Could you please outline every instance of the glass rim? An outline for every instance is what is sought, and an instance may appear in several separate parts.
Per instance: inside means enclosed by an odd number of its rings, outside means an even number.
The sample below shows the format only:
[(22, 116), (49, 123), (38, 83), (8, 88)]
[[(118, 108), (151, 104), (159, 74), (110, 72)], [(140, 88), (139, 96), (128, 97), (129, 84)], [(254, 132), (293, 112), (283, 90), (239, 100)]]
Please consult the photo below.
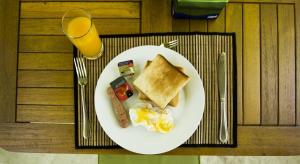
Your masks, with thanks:
[[(62, 29), (64, 34), (70, 38), (72, 39), (76, 39), (81, 38), (88, 34), (91, 29), (92, 25), (92, 17), (90, 13), (84, 9), (82, 8), (73, 8), (68, 10), (64, 13), (64, 14), (61, 20)], [(67, 33), (67, 31), (65, 31), (64, 26), (64, 21), (66, 16), (72, 11), (76, 11), (77, 10), (81, 11), (88, 16), (86, 17), (89, 18), (90, 22), (89, 28), (88, 29), (86, 33), (85, 33), (81, 36), (72, 36)]]

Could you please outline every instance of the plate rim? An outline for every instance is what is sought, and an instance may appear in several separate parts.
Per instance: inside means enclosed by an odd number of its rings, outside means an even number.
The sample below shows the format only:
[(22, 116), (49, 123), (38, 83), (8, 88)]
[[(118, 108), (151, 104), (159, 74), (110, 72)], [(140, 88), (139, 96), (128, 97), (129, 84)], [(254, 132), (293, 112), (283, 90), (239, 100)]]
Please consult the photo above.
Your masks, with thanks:
[[(99, 76), (97, 80), (97, 82), (94, 93), (94, 104), (96, 116), (99, 123), (106, 135), (114, 142), (119, 146), (125, 149), (136, 153), (145, 154), (157, 154), (166, 152), (174, 149), (181, 145), (192, 136), (197, 129), (197, 128), (200, 124), (201, 120), (202, 121), (205, 108), (205, 100), (206, 96), (205, 95), (205, 91), (204, 87), (203, 82), (198, 72), (190, 61), (184, 57), (184, 56), (177, 52), (170, 49), (165, 48), (165, 47), (150, 45), (145, 45), (141, 46), (133, 47), (122, 52), (117, 55), (110, 60), (106, 65)], [(119, 56), (125, 53), (127, 53), (136, 49), (138, 49), (139, 48), (155, 48), (164, 49), (168, 51), (172, 51), (172, 53), (176, 54), (177, 57), (178, 55), (184, 58), (188, 63), (188, 64), (192, 66), (193, 70), (197, 72), (197, 75), (201, 85), (199, 85), (200, 90), (202, 98), (203, 98), (202, 113), (198, 123), (193, 130), (193, 131), (185, 141), (175, 147), (174, 148), (163, 151), (155, 152), (157, 153), (138, 152), (134, 150), (127, 148), (115, 141), (114, 137), (110, 136), (110, 135), (104, 127), (103, 129), (103, 127), (100, 120), (98, 116), (96, 101), (96, 92), (99, 85), (98, 85), (103, 72), (112, 61)], [(199, 105), (200, 107), (202, 106), (200, 105)]]

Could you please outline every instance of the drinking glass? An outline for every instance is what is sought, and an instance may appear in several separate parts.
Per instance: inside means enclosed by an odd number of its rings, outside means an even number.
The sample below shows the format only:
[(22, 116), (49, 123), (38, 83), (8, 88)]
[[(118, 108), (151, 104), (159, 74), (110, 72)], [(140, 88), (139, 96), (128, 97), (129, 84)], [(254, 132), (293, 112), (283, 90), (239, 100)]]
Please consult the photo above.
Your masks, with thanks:
[(84, 10), (85, 9), (81, 9), (77, 8), (79, 9), (72, 9), (68, 11), (63, 15), (62, 20), (62, 27), (63, 31), (65, 34), (70, 40), (80, 51), (87, 59), (96, 59), (102, 55), (103, 53), (103, 43), (102, 43), (94, 24), (92, 20), (91, 14)]

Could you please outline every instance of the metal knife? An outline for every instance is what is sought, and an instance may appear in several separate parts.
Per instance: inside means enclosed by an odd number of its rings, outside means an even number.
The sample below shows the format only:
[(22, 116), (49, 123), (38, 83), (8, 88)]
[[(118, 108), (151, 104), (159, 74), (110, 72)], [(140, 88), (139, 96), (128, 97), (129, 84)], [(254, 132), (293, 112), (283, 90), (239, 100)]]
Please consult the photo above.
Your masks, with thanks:
[(222, 143), (226, 143), (228, 139), (227, 122), (227, 116), (226, 110), (227, 103), (226, 105), (227, 100), (227, 96), (226, 98), (227, 92), (226, 88), (227, 84), (227, 73), (226, 75), (227, 70), (227, 66), (226, 53), (224, 52), (223, 51), (219, 57), (218, 64), (218, 87), (219, 93), (220, 111), (220, 121), (219, 138)]

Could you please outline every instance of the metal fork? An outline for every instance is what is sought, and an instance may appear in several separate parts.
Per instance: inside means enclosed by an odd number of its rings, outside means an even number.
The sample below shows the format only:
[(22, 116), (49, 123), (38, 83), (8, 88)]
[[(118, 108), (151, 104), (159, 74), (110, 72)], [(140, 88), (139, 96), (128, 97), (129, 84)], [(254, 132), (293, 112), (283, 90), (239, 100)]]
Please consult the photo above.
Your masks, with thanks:
[(161, 44), (160, 46), (166, 47), (167, 48), (171, 48), (169, 49), (176, 47), (178, 44), (178, 40), (171, 40), (173, 41), (166, 42)]
[(74, 62), (77, 75), (78, 79), (78, 84), (80, 85), (81, 91), (81, 101), (83, 112), (83, 135), (84, 139), (88, 139), (90, 136), (90, 127), (89, 122), (88, 115), (85, 102), (85, 86), (87, 83), (87, 72), (85, 66), (84, 59), (81, 57), (76, 57), (75, 59), (74, 57)]

